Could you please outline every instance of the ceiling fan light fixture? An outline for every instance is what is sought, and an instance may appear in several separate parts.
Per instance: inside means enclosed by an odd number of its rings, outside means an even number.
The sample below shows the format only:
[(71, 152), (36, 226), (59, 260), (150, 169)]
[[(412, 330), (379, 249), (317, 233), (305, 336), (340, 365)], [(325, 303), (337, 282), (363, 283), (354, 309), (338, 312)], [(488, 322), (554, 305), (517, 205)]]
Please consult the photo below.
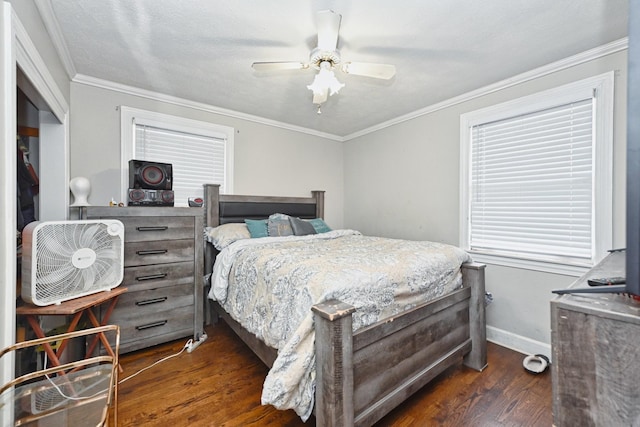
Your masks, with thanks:
[[(319, 71), (313, 81), (307, 88), (313, 92), (313, 104), (319, 106), (326, 102), (328, 97), (338, 93), (346, 85), (337, 80), (333, 70), (339, 69), (346, 74), (369, 77), (379, 79), (390, 79), (396, 74), (394, 65), (354, 62), (343, 63), (338, 45), (338, 41), (341, 19), (341, 15), (331, 10), (323, 10), (316, 13), (318, 34), (317, 38), (317, 46), (310, 53), (308, 63), (294, 62), (255, 62), (251, 65), (255, 71), (268, 71), (292, 69), (304, 69), (313, 68)], [(322, 113), (318, 108), (318, 114)]]
[(320, 70), (311, 84), (307, 86), (308, 89), (313, 91), (315, 100), (315, 95), (324, 96), (325, 100), (327, 91), (328, 91), (330, 96), (338, 93), (341, 88), (345, 86), (345, 84), (338, 81), (332, 69), (331, 63), (327, 61), (323, 61), (320, 65)]

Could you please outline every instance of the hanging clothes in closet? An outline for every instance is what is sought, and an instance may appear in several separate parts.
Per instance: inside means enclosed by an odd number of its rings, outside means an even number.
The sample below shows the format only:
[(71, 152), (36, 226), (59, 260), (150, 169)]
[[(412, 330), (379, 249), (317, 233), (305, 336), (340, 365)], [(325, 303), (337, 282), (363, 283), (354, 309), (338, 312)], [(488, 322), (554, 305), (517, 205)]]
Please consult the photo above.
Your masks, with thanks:
[(17, 206), (17, 225), (18, 231), (22, 231), (27, 224), (36, 220), (35, 215), (35, 210), (34, 197), (38, 192), (38, 187), (39, 181), (34, 169), (28, 160), (28, 151), (25, 145), (21, 143), (20, 138), (18, 136), (17, 159), (17, 181), (18, 185), (17, 192), (18, 201)]

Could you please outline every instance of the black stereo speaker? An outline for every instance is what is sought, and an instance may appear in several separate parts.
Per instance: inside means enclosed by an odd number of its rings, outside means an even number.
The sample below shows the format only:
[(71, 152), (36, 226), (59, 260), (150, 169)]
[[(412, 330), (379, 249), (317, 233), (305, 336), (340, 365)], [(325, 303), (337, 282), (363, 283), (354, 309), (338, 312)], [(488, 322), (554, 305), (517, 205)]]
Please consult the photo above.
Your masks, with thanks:
[(174, 206), (174, 192), (171, 190), (158, 190), (134, 188), (130, 188), (128, 191), (128, 206)]
[(164, 163), (144, 161), (140, 160), (129, 160), (129, 188), (136, 189), (172, 190), (172, 165)]

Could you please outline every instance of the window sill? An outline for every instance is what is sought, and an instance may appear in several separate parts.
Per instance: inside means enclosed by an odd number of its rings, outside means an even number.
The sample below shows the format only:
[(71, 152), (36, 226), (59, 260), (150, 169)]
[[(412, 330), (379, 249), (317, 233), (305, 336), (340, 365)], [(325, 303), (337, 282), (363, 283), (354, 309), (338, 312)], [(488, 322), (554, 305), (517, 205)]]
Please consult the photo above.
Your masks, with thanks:
[(468, 251), (474, 261), (489, 264), (537, 271), (564, 275), (568, 276), (579, 277), (586, 273), (591, 267), (587, 265), (578, 265), (535, 260), (499, 255)]

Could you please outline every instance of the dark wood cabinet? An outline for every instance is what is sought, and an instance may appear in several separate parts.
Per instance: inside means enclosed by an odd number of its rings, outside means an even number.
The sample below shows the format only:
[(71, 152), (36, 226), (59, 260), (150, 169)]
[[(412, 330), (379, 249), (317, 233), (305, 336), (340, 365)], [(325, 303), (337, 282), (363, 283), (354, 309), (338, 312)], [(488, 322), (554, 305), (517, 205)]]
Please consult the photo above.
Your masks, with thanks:
[(109, 322), (121, 326), (121, 352), (124, 353), (183, 337), (193, 337), (196, 341), (203, 333), (203, 211), (196, 208), (149, 207), (87, 207), (86, 219), (112, 218), (122, 221), (125, 227), (125, 270), (122, 286), (128, 287), (128, 292), (121, 296)]

